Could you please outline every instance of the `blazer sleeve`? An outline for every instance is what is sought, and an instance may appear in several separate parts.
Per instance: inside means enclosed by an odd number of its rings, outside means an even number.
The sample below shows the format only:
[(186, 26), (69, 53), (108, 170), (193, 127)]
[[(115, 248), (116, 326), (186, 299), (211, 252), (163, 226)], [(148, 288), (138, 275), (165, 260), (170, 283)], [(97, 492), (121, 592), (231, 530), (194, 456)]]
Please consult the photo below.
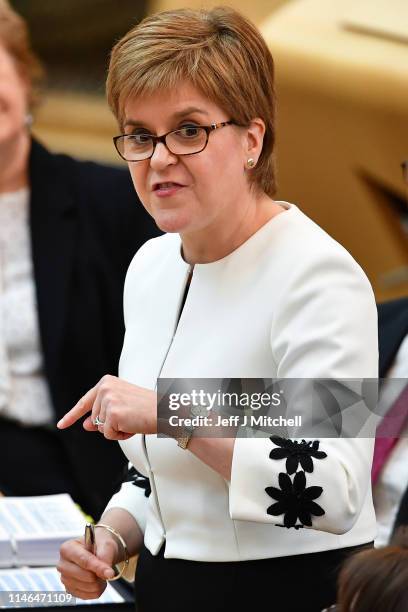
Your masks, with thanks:
[[(230, 515), (232, 519), (269, 523), (289, 528), (310, 528), (340, 535), (350, 530), (357, 520), (369, 491), (374, 440), (366, 438), (283, 439), (271, 436), (270, 438), (237, 438), (234, 446), (229, 496)], [(298, 263), (280, 291), (278, 306), (272, 317), (270, 345), (279, 378), (323, 378), (334, 379), (377, 378), (378, 364), (377, 314), (374, 296), (370, 285), (363, 272), (345, 250), (326, 254), (318, 253), (307, 263)]]
[(151, 491), (149, 478), (141, 474), (129, 461), (127, 472), (118, 492), (114, 494), (105, 509), (105, 512), (114, 508), (119, 508), (127, 511), (134, 519), (143, 533), (145, 532), (146, 524), (146, 514), (148, 501)]

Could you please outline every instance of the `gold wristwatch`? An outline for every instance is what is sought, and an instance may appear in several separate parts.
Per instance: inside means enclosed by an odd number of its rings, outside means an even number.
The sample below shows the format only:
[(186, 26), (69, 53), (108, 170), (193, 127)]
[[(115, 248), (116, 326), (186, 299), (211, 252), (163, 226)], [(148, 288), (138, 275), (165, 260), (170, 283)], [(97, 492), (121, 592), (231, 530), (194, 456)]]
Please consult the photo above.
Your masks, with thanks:
[[(187, 447), (192, 436), (196, 426), (190, 425), (184, 425), (182, 429), (181, 435), (176, 437), (177, 443), (179, 447), (185, 450)], [(206, 416), (209, 414), (209, 410), (204, 406), (194, 406), (190, 408), (190, 417), (193, 418), (199, 416)]]

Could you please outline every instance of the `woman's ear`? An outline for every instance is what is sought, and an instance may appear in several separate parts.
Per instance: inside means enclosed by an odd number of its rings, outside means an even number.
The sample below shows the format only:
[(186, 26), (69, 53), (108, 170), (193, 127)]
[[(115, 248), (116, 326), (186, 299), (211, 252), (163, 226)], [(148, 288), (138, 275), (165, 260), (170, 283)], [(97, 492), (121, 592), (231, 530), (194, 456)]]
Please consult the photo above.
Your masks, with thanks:
[(246, 136), (245, 151), (246, 159), (253, 159), (256, 164), (262, 152), (263, 140), (265, 132), (265, 125), (264, 121), (260, 118), (256, 118), (251, 121), (246, 132)]

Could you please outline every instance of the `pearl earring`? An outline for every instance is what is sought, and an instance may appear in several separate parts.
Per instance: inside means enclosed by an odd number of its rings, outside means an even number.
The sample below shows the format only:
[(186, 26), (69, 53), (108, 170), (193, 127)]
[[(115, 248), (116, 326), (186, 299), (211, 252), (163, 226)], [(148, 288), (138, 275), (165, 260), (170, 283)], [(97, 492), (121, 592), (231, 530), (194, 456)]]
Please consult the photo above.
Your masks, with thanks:
[(249, 158), (247, 161), (247, 167), (250, 169), (254, 168), (255, 164), (255, 162), (253, 158)]
[(27, 113), (25, 116), (24, 121), (24, 125), (28, 128), (30, 128), (32, 126), (33, 122), (33, 117), (31, 113)]

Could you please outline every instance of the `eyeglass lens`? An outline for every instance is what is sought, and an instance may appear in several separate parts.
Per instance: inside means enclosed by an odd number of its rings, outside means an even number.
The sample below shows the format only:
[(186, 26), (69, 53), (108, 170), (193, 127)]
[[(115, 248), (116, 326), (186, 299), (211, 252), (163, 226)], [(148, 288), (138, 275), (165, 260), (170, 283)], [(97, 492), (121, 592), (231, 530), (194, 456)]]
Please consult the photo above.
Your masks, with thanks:
[[(204, 149), (207, 141), (207, 134), (206, 130), (198, 126), (187, 126), (167, 134), (165, 139), (167, 148), (173, 153), (179, 155), (183, 155), (197, 153)], [(127, 161), (139, 161), (149, 158), (153, 154), (154, 146), (154, 141), (148, 133), (141, 133), (123, 136), (116, 141), (119, 152)]]

